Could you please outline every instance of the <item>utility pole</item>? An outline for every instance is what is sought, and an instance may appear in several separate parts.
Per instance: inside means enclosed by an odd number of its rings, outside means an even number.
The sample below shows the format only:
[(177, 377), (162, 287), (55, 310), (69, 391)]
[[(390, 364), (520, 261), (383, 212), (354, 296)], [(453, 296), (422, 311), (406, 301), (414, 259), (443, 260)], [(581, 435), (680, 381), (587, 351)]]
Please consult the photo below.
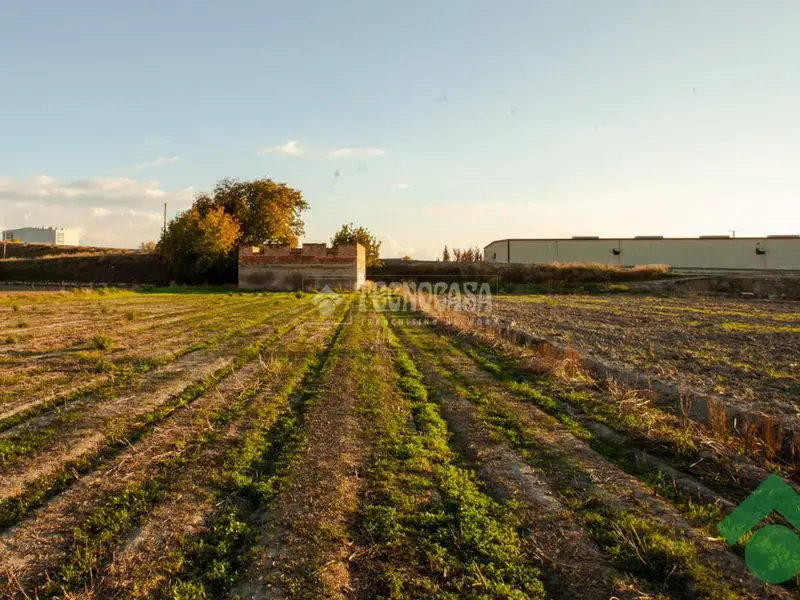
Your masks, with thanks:
[(734, 239), (736, 235), (736, 231), (734, 230), (729, 230), (732, 235), (732, 236)]
[(165, 201), (164, 206), (163, 221), (162, 238), (164, 234), (165, 236), (166, 230), (167, 208), (167, 204)]

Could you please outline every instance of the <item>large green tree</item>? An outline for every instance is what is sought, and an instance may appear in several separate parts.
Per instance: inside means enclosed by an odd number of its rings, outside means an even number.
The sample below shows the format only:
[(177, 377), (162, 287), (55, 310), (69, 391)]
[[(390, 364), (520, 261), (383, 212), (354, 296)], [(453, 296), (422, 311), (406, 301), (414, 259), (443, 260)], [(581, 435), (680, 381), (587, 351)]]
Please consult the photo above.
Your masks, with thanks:
[(165, 261), (172, 277), (184, 282), (191, 283), (219, 282), (228, 278), (227, 273), (230, 269), (232, 252), (237, 248), (237, 241), (242, 234), (236, 220), (226, 213), (222, 207), (211, 207), (203, 211), (193, 207), (171, 221), (158, 244), (158, 249)]
[(363, 227), (354, 228), (353, 222), (342, 226), (332, 238), (332, 245), (335, 247), (341, 244), (347, 244), (358, 243), (365, 247), (366, 261), (366, 266), (377, 266), (381, 264), (379, 257), (381, 242), (367, 229)]
[(300, 191), (268, 178), (246, 181), (230, 178), (226, 178), (219, 181), (211, 194), (200, 194), (194, 204), (202, 212), (214, 207), (220, 207), (238, 223), (240, 229), (239, 244), (287, 243), (295, 247), (304, 232), (304, 223), (300, 215), (309, 208)]
[(299, 191), (267, 178), (246, 181), (227, 178), (219, 181), (212, 192), (198, 194), (192, 207), (170, 223), (158, 246), (174, 278), (191, 283), (211, 282), (218, 283), (235, 281), (236, 277), (236, 265), (239, 246), (244, 244), (285, 243), (296, 246), (305, 229), (301, 215), (309, 207)]

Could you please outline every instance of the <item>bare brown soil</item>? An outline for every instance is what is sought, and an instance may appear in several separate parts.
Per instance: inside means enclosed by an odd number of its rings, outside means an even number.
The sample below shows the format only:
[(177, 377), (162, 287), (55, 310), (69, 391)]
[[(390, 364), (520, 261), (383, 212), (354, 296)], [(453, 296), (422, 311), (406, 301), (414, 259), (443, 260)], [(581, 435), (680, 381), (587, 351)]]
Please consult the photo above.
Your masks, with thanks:
[[(567, 354), (519, 345), (466, 319), (413, 322), (365, 309), (350, 295), (331, 319), (317, 312), (311, 295), (113, 293), (109, 295), (32, 294), (0, 296), (0, 330), (11, 330), (24, 317), (28, 336), (2, 348), (0, 432), (0, 598), (19, 599), (337, 599), (604, 600), (748, 600), (796, 598), (800, 579), (769, 585), (757, 580), (744, 561), (744, 542), (732, 547), (717, 535), (716, 525), (773, 471), (800, 490), (800, 478), (790, 465), (657, 403), (656, 395), (621, 382), (595, 380), (580, 361), (591, 355), (613, 364), (788, 417), (798, 398), (794, 330), (800, 323), (792, 304), (630, 297), (495, 297), (494, 313), (508, 325), (578, 350)], [(110, 338), (110, 348), (81, 347), (96, 334)], [(93, 369), (104, 360), (119, 365), (113, 373)], [(773, 514), (764, 523), (788, 525)], [(65, 335), (53, 338), (61, 317)], [(141, 361), (147, 368), (120, 374)]]
[[(244, 599), (259, 600), (278, 598), (353, 598), (356, 592), (349, 568), (350, 559), (359, 553), (348, 536), (347, 527), (355, 510), (359, 485), (359, 472), (363, 471), (364, 449), (359, 442), (359, 424), (353, 409), (357, 399), (357, 379), (354, 375), (355, 350), (374, 343), (358, 330), (345, 337), (345, 351), (338, 355), (327, 384), (315, 400), (307, 420), (308, 438), (304, 451), (288, 474), (286, 485), (271, 507), (256, 518), (257, 525), (262, 531), (251, 573), (234, 592)], [(363, 316), (359, 314), (357, 326), (368, 329), (361, 320)]]
[[(63, 464), (96, 451), (104, 441), (124, 431), (125, 425), (138, 417), (155, 409), (193, 384), (198, 383), (229, 366), (242, 344), (247, 344), (273, 331), (273, 323), (257, 326), (245, 332), (235, 340), (230, 341), (213, 350), (190, 354), (146, 375), (142, 381), (126, 388), (117, 390), (118, 396), (109, 400), (98, 396), (90, 396), (72, 404), (68, 414), (74, 414), (64, 432), (31, 457), (0, 470), (5, 484), (0, 492), (0, 500), (21, 493), (27, 485), (60, 469)], [(56, 426), (57, 419), (64, 420), (64, 414), (60, 412), (46, 414), (21, 424), (18, 429), (28, 430)], [(4, 434), (16, 433), (15, 429)]]
[(618, 295), (614, 296), (558, 296), (502, 297), (493, 299), (492, 314), (529, 333), (575, 348), (580, 352), (671, 383), (681, 388), (717, 395), (743, 406), (780, 416), (788, 421), (800, 423), (800, 368), (800, 307), (795, 303), (724, 300), (705, 298), (667, 298)]

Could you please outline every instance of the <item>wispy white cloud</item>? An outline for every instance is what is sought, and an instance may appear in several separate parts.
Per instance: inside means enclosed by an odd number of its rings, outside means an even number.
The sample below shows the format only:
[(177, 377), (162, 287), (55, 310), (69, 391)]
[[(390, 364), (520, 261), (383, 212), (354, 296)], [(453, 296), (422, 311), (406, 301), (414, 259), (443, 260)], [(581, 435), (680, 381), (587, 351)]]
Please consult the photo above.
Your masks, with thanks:
[(295, 140), (291, 140), (283, 145), (264, 148), (258, 151), (257, 154), (261, 155), (270, 154), (276, 154), (288, 156), (299, 156), (304, 154), (305, 150), (299, 146), (299, 141)]
[(411, 184), (401, 182), (391, 183), (391, 187), (399, 189), (408, 189), (413, 188), (413, 185)]
[(145, 142), (145, 145), (150, 146), (163, 145), (168, 143), (168, 140), (160, 139), (155, 139), (153, 140), (149, 140)]
[(118, 207), (115, 211), (104, 207), (94, 207), (91, 212), (92, 216), (101, 219), (111, 216), (120, 217), (133, 217), (145, 219), (154, 222), (162, 222), (163, 217), (162, 213), (153, 211), (147, 212), (125, 207)]
[(121, 177), (110, 177), (81, 180), (61, 180), (39, 173), (26, 180), (6, 180), (4, 185), (0, 187), (0, 201), (31, 203), (46, 203), (50, 202), (67, 203), (73, 202), (84, 207), (91, 206), (90, 200), (113, 200), (123, 203), (140, 204), (144, 202), (155, 203), (173, 199), (190, 204), (194, 196), (194, 189), (190, 188), (174, 193), (161, 189), (159, 181), (143, 181)]
[(42, 174), (25, 179), (4, 179), (0, 184), (0, 229), (17, 227), (23, 225), (58, 225), (82, 230), (81, 241), (86, 244), (136, 247), (141, 241), (158, 240), (163, 216), (161, 205), (166, 201), (170, 215), (190, 207), (195, 196), (195, 190), (191, 188), (175, 191), (163, 190), (158, 181), (141, 181), (124, 177), (106, 177), (81, 180), (61, 180)]
[(425, 206), (417, 211), (428, 216), (445, 216), (472, 215), (486, 213), (494, 213), (513, 214), (523, 212), (538, 212), (546, 209), (546, 206), (535, 202), (500, 202), (496, 203), (473, 203)]
[(334, 149), (327, 154), (328, 158), (352, 158), (356, 157), (361, 158), (378, 156), (386, 153), (386, 150), (374, 148), (341, 148), (339, 149)]
[[(282, 145), (268, 147), (258, 150), (256, 154), (263, 155), (271, 154), (296, 157), (301, 156), (308, 158), (326, 158), (330, 159), (343, 158), (368, 158), (386, 154), (387, 150), (376, 148), (338, 148), (327, 151), (321, 150), (317, 153), (316, 151), (309, 152), (306, 148), (301, 147), (299, 140), (291, 140)], [(366, 170), (365, 166), (361, 165), (357, 169)]]
[(427, 259), (435, 256), (437, 251), (431, 249), (425, 244), (419, 246), (412, 244), (407, 244), (399, 242), (396, 238), (389, 234), (384, 232), (375, 232), (376, 239), (381, 242), (380, 252), (381, 258), (400, 258), (404, 256), (410, 256), (416, 259)]
[(129, 209), (126, 213), (119, 213), (134, 217), (143, 218), (151, 222), (157, 223), (161, 223), (163, 221), (163, 217), (161, 213), (157, 212), (146, 212), (138, 211), (133, 209)]
[(139, 171), (147, 169), (161, 166), (177, 162), (180, 160), (180, 157), (175, 156), (171, 157), (159, 157), (155, 160), (137, 164), (129, 168), (132, 171)]

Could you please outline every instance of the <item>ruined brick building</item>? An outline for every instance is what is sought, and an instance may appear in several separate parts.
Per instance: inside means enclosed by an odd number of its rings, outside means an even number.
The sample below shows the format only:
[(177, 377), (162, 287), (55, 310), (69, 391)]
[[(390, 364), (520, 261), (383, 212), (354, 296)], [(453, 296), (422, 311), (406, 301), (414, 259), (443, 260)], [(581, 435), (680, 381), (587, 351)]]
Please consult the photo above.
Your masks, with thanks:
[(366, 280), (366, 261), (365, 248), (359, 244), (340, 245), (336, 248), (330, 248), (324, 243), (308, 243), (299, 248), (292, 248), (287, 244), (270, 244), (263, 246), (243, 246), (239, 248), (238, 271), (238, 284), (240, 289), (274, 291), (321, 290), (326, 286), (334, 290), (359, 290)]

